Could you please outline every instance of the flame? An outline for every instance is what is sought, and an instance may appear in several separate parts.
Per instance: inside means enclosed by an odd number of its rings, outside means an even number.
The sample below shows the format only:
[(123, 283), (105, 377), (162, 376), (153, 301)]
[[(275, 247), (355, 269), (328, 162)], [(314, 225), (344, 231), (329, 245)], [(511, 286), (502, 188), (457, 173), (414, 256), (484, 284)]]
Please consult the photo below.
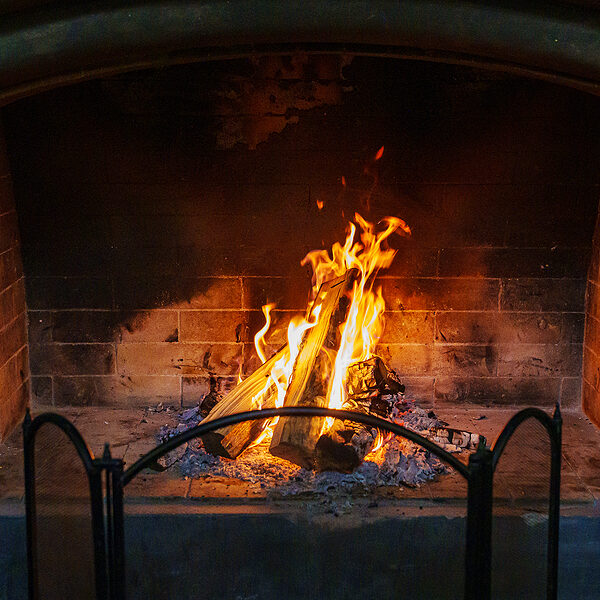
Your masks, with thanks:
[(264, 326), (258, 331), (254, 337), (254, 342), (256, 351), (263, 365), (267, 359), (265, 353), (266, 346), (265, 337), (271, 325), (271, 318), (270, 313), (275, 306), (274, 302), (263, 306), (262, 309), (266, 321)]
[(384, 146), (382, 146), (377, 152), (374, 158), (375, 161), (378, 161), (383, 155), (384, 150)]
[[(374, 287), (374, 281), (380, 269), (388, 268), (393, 261), (396, 251), (386, 246), (385, 242), (394, 232), (410, 236), (411, 230), (403, 220), (396, 217), (385, 217), (377, 226), (355, 213), (353, 222), (349, 223), (345, 243), (334, 243), (330, 251), (316, 250), (308, 253), (301, 262), (302, 265), (310, 265), (312, 269), (312, 299), (308, 305), (306, 316), (292, 318), (287, 331), (288, 350), (273, 366), (263, 389), (255, 398), (257, 408), (262, 406), (269, 390), (274, 387), (276, 394), (275, 407), (282, 407), (303, 337), (307, 331), (318, 323), (323, 301), (318, 294), (321, 285), (325, 282), (343, 275), (351, 269), (356, 269), (358, 274), (350, 294), (350, 303), (345, 321), (340, 327), (340, 342), (338, 352), (330, 352), (332, 367), (329, 378), (326, 402), (328, 408), (345, 408), (347, 370), (352, 364), (369, 359), (373, 354), (384, 328), (385, 303), (380, 286)], [(270, 314), (275, 305), (269, 303), (263, 307), (265, 324), (254, 338), (257, 353), (262, 362), (266, 362), (265, 338), (271, 323)], [(270, 433), (277, 422), (277, 418), (266, 426), (261, 436), (253, 445), (260, 444)], [(376, 450), (384, 444), (384, 438), (380, 433), (376, 441)], [(324, 432), (332, 425), (334, 419), (325, 419)], [(383, 153), (383, 146), (376, 155), (377, 160)]]
[[(356, 224), (351, 222), (344, 245), (337, 243), (333, 245), (331, 256), (325, 251), (312, 251), (303, 260), (303, 264), (310, 263), (313, 270), (313, 289), (318, 288), (324, 281), (340, 275), (353, 268), (359, 270), (359, 276), (354, 284), (351, 296), (351, 302), (345, 322), (342, 326), (340, 345), (336, 357), (327, 397), (327, 407), (336, 409), (343, 408), (346, 397), (346, 375), (348, 369), (352, 364), (370, 359), (384, 329), (384, 316), (385, 304), (380, 287), (373, 289), (374, 279), (381, 268), (389, 268), (397, 251), (383, 246), (384, 242), (393, 233), (399, 230), (405, 234), (410, 236), (410, 229), (404, 221), (396, 217), (387, 217), (381, 221), (385, 228), (381, 231), (377, 232), (374, 224), (368, 222), (356, 212), (354, 218)], [(323, 428), (328, 429), (332, 424), (332, 419), (327, 419)], [(354, 241), (360, 228), (359, 241)]]
[(321, 200), (317, 199), (316, 202), (316, 204), (319, 210), (322, 210), (324, 206), (324, 202)]
[[(287, 332), (287, 350), (282, 357), (277, 360), (273, 366), (263, 388), (252, 400), (252, 404), (258, 409), (262, 408), (269, 392), (274, 385), (276, 391), (275, 408), (283, 407), (285, 396), (299, 351), (301, 342), (306, 331), (316, 325), (322, 306), (319, 304), (309, 309), (309, 316), (306, 320), (297, 316), (291, 319)], [(264, 339), (271, 323), (270, 314), (275, 305), (268, 304), (263, 306), (263, 312), (265, 316), (265, 324), (255, 336), (254, 340), (257, 353), (262, 362), (266, 362)], [(260, 435), (248, 448), (255, 446), (267, 439), (272, 437), (273, 429), (280, 418), (276, 417), (265, 424), (265, 428)]]

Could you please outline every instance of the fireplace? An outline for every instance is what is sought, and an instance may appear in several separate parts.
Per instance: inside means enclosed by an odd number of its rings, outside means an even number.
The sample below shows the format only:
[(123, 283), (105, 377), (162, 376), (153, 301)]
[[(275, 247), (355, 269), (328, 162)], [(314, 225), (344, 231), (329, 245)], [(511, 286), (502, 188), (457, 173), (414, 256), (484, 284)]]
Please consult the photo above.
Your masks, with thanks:
[[(302, 256), (341, 240), (356, 212), (375, 223), (387, 216), (403, 218), (413, 231), (410, 238), (392, 238), (395, 262), (379, 276), (386, 305), (386, 327), (377, 350), (419, 407), (449, 416), (464, 410), (483, 420), (469, 423), (480, 434), (492, 412), (534, 406), (549, 412), (557, 403), (576, 425), (583, 411), (600, 424), (597, 354), (598, 77), (591, 7), (579, 6), (541, 12), (503, 6), (388, 4), (309, 3), (266, 10), (262, 3), (213, 3), (113, 8), (97, 13), (73, 7), (56, 12), (50, 3), (31, 10), (28, 19), (6, 16), (7, 66), (0, 69), (4, 147), (0, 150), (1, 314), (0, 434), (4, 439), (21, 421), (25, 407), (63, 411), (96, 429), (134, 412), (157, 428), (162, 415), (193, 408), (208, 395), (225, 394), (259, 367), (252, 339), (264, 324), (262, 305), (276, 303), (266, 349), (273, 354), (284, 342), (287, 322), (305, 309), (311, 283)], [(196, 485), (183, 480), (176, 487), (187, 501)], [(65, 32), (84, 31), (75, 44), (65, 43)], [(220, 500), (236, 492), (225, 484), (216, 494)], [(30, 41), (45, 38), (43, 48)], [(588, 475), (596, 478), (592, 460)]]
[[(597, 103), (595, 93), (593, 52), (578, 52), (566, 40), (591, 40), (585, 8), (568, 8), (569, 17), (549, 10), (543, 20), (505, 7), (490, 8), (498, 28), (483, 35), (479, 27), (489, 15), (442, 3), (434, 7), (373, 7), (372, 19), (356, 6), (337, 21), (339, 6), (313, 5), (312, 29), (303, 10), (285, 6), (265, 21), (261, 9), (245, 14), (215, 2), (196, 20), (198, 6), (172, 7), (155, 18), (154, 7), (145, 7), (129, 22), (118, 9), (96, 18), (47, 8), (25, 25), (7, 26), (4, 113), (8, 153), (3, 152), (3, 248), (4, 378), (8, 383), (2, 419), (4, 435), (18, 422), (29, 394), (36, 405), (93, 405), (144, 406), (154, 401), (189, 407), (210, 389), (228, 389), (241, 369), (253, 370), (250, 340), (260, 326), (260, 307), (269, 300), (278, 304), (274, 317), (282, 323), (305, 304), (307, 276), (298, 261), (308, 251), (339, 240), (352, 212), (369, 208), (373, 219), (396, 213), (413, 228), (412, 241), (396, 244), (399, 255), (383, 281), (389, 319), (381, 350), (405, 380), (408, 392), (424, 405), (478, 404), (583, 407), (597, 421), (595, 361), (595, 262), (592, 239), (597, 210)], [(75, 55), (60, 35), (80, 19), (92, 19)], [(191, 22), (205, 23), (202, 55), (187, 54)], [(247, 14), (246, 35), (227, 38), (225, 31)], [(32, 62), (30, 39), (45, 34), (48, 43)], [(276, 44), (288, 28), (293, 50)], [(449, 36), (449, 29), (460, 22), (463, 36)], [(384, 29), (388, 46), (375, 48)], [(354, 51), (344, 45), (356, 30)], [(386, 149), (381, 161), (372, 160), (380, 146)], [(562, 32), (546, 44), (549, 30)], [(384, 28), (374, 16), (389, 19)], [(149, 57), (164, 56), (159, 66)]]

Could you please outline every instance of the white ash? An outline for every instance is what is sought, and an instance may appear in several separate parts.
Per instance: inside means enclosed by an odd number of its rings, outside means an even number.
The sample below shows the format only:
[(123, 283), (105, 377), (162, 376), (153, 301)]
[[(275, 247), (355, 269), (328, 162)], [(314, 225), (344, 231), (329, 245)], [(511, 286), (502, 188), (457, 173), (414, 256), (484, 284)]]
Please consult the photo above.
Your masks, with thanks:
[[(274, 456), (268, 452), (269, 439), (247, 450), (235, 460), (214, 456), (205, 451), (199, 438), (189, 441), (184, 451), (174, 452), (166, 457), (163, 466), (170, 466), (175, 463), (183, 476), (194, 478), (216, 476), (245, 481), (271, 493), (288, 496), (306, 493), (328, 494), (333, 491), (371, 490), (381, 486), (417, 486), (449, 470), (446, 466), (427, 450), (403, 438), (394, 436), (377, 453), (371, 453), (355, 471), (349, 474), (330, 471), (316, 473)], [(438, 419), (432, 411), (426, 411), (404, 400), (393, 416), (397, 422), (414, 431), (424, 433), (430, 428), (441, 427), (447, 424)], [(179, 416), (179, 423), (175, 428), (163, 427), (158, 436), (160, 441), (164, 441), (200, 423), (202, 419), (199, 408), (195, 407), (184, 411)]]

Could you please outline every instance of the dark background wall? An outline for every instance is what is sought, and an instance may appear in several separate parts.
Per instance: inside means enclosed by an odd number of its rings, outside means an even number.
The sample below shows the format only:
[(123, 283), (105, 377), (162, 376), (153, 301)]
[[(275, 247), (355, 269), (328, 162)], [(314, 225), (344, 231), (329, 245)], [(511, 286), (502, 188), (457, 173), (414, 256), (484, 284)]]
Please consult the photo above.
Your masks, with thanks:
[[(404, 378), (408, 394), (429, 405), (453, 402), (550, 405), (560, 399), (566, 407), (580, 403), (585, 286), (599, 191), (598, 99), (543, 83), (441, 65), (363, 58), (299, 57), (202, 64), (142, 72), (57, 90), (11, 105), (3, 111), (14, 178), (26, 274), (33, 395), (38, 403), (144, 405), (159, 402), (191, 404), (212, 386), (227, 388), (235, 378), (240, 364), (253, 369), (252, 337), (262, 324), (261, 305), (269, 300), (279, 303), (273, 345), (280, 343), (284, 323), (305, 305), (310, 277), (299, 264), (306, 251), (341, 240), (347, 220), (358, 210), (371, 221), (392, 213), (405, 219), (414, 231), (411, 239), (394, 239), (398, 258), (381, 280), (388, 307), (387, 328), (379, 351)], [(386, 149), (380, 162), (371, 160), (381, 145)]]

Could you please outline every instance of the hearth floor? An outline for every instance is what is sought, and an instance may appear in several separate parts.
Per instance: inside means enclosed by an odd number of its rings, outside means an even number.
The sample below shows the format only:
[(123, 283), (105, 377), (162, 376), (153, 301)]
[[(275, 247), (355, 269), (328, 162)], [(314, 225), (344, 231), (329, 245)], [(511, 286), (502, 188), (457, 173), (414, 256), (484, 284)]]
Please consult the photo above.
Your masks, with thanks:
[[(167, 512), (270, 512), (312, 501), (304, 497), (275, 499), (259, 486), (212, 476), (194, 480), (182, 478), (175, 467), (162, 473), (147, 471), (134, 479), (126, 489), (126, 498), (131, 511), (144, 513)], [(101, 453), (105, 442), (110, 442), (113, 456), (122, 457), (128, 466), (156, 445), (155, 436), (160, 426), (176, 424), (175, 411), (156, 412), (145, 409), (117, 409), (87, 407), (52, 409), (72, 420), (96, 455)], [(573, 515), (600, 516), (600, 431), (581, 413), (565, 413), (564, 417), (562, 479), (562, 511), (565, 516)], [(379, 490), (374, 494), (352, 496), (352, 503), (375, 512), (400, 510), (422, 514), (456, 514), (464, 511), (467, 487), (457, 473), (449, 473), (416, 488), (405, 487)], [(0, 447), (0, 514), (21, 514), (23, 509), (22, 445), (20, 431), (16, 431)], [(436, 410), (437, 415), (455, 428), (478, 432), (493, 441), (516, 409), (489, 409), (471, 406)], [(495, 493), (522, 507), (540, 496), (536, 483), (510, 477), (504, 480), (500, 477)], [(514, 465), (503, 465), (507, 472), (518, 473), (524, 465), (516, 458)]]

